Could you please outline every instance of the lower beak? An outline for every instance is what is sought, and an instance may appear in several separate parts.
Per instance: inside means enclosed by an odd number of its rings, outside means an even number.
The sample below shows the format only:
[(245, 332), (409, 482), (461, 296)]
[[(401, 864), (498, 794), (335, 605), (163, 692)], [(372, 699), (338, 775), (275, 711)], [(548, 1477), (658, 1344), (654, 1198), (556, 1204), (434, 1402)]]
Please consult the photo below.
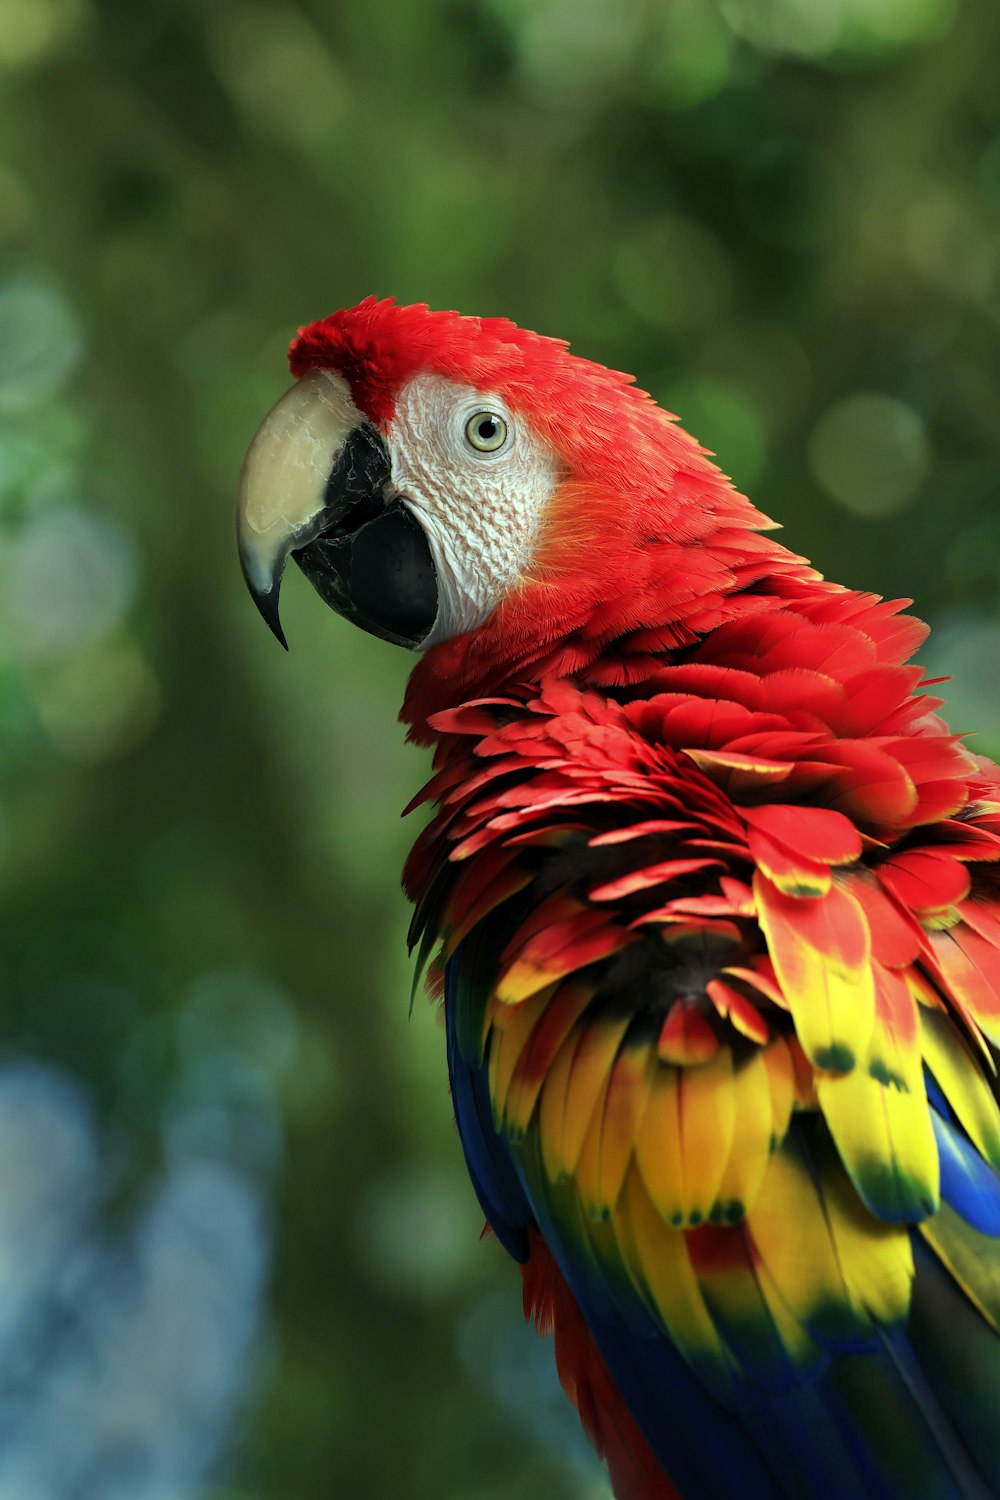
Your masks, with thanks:
[(431, 634), (438, 612), (437, 576), (426, 536), (403, 497), (393, 494), (390, 457), (384, 439), (354, 406), (347, 383), (333, 371), (315, 370), (304, 376), (270, 411), (251, 443), (241, 472), (237, 504), (237, 532), (243, 574), (259, 611), (282, 645), (287, 645), (278, 614), (280, 583), (289, 554), (327, 603), (359, 627), (386, 640), (415, 649)]

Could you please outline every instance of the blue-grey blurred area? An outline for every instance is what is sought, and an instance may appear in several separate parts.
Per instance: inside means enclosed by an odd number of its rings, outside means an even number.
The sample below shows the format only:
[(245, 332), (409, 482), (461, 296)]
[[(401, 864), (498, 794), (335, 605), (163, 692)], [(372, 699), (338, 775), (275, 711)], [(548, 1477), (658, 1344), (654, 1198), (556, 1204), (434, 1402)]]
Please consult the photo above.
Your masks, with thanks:
[(981, 751), (1000, 750), (1000, 99), (996, 0), (80, 0), (1, 0), (0, 21), (0, 1490), (5, 1500), (316, 1500), (339, 1494), (441, 1500), (600, 1500), (608, 1491), (556, 1386), (549, 1347), (521, 1325), (517, 1278), (482, 1229), (450, 1119), (442, 1033), (425, 1003), (407, 1021), (406, 912), (396, 875), (413, 832), (397, 815), (427, 771), (394, 722), (408, 665), (404, 655), (339, 623), (295, 577), (285, 587), (286, 658), (255, 616), (234, 561), (232, 501), (241, 455), (258, 420), (287, 384), (284, 350), (297, 325), (372, 292), (514, 318), (639, 375), (826, 573), (852, 585), (913, 598), (937, 631), (921, 659), (931, 676), (951, 675), (949, 715)]

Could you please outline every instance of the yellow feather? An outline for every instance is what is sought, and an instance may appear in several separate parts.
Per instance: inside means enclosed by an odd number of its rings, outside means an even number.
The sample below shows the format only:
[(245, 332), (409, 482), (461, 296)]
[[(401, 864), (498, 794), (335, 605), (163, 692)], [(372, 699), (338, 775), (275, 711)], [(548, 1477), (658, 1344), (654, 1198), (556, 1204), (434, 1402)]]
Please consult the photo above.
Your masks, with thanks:
[[(605, 1218), (596, 1219), (590, 1215), (579, 1204), (579, 1219), (580, 1231), (586, 1236), (592, 1254), (598, 1263), (603, 1278), (617, 1300), (627, 1299), (629, 1306), (635, 1296), (636, 1280), (632, 1269), (625, 1260), (619, 1235), (621, 1215), (616, 1213)], [(655, 1317), (655, 1309), (644, 1291), (642, 1295), (647, 1312)]]
[(501, 1011), (505, 1008), (499, 1000), (494, 989), (489, 995), (484, 1009), (481, 1039), (481, 1044), (484, 1054), (487, 1041), (497, 1015)]
[(514, 962), (500, 978), (496, 987), (497, 998), (505, 1005), (516, 1006), (570, 971), (574, 966), (573, 960), (555, 958), (540, 965), (528, 959), (520, 958)]
[(887, 1223), (871, 1215), (855, 1192), (849, 1179), (831, 1151), (827, 1163), (820, 1163), (825, 1207), (842, 1276), (852, 1300), (868, 1311), (875, 1320), (886, 1327), (901, 1322), (907, 1314), (914, 1271), (908, 1225)]
[(909, 990), (920, 1005), (932, 1010), (944, 1010), (948, 1008), (939, 994), (928, 980), (913, 969), (909, 969), (904, 972), (903, 976)]
[(634, 1164), (627, 1176), (614, 1221), (619, 1228), (619, 1243), (627, 1249), (634, 1275), (640, 1278), (656, 1311), (674, 1343), (694, 1370), (724, 1399), (733, 1384), (734, 1363), (710, 1315), (690, 1261), (683, 1232), (666, 1224)]
[(810, 868), (778, 868), (757, 848), (756, 853), (756, 864), (780, 891), (788, 895), (807, 898), (821, 896), (828, 892), (833, 882), (829, 867), (814, 865)]
[[(639, 1190), (647, 1196), (634, 1153), (626, 1170), (626, 1176), (610, 1219), (610, 1225), (615, 1237), (621, 1264), (624, 1268), (634, 1289), (638, 1294), (649, 1312), (659, 1320), (660, 1314), (645, 1275), (631, 1202), (631, 1194)], [(629, 1188), (629, 1179), (633, 1175), (639, 1180)]]
[(823, 1334), (835, 1337), (870, 1331), (870, 1320), (862, 1308), (852, 1303), (843, 1278), (827, 1218), (810, 1172), (792, 1148), (786, 1147), (772, 1154), (760, 1192), (748, 1217), (748, 1227), (769, 1282), (768, 1304), (780, 1295), (796, 1318)]
[(576, 1168), (588, 1130), (608, 1082), (612, 1066), (631, 1018), (628, 1014), (616, 1018), (595, 1020), (585, 1027), (580, 1045), (573, 1060), (566, 1093), (561, 1140), (560, 1174), (572, 1175)]
[[(532, 956), (532, 942), (527, 943), (524, 951), (501, 976), (496, 985), (497, 996), (504, 1004), (517, 1005), (536, 992), (581, 967), (580, 945), (568, 939), (563, 947), (548, 953), (540, 961)], [(592, 962), (617, 951), (635, 940), (635, 934), (627, 929), (609, 924), (602, 934), (599, 949), (591, 945), (586, 962)]]
[(825, 896), (792, 900), (780, 894), (759, 870), (753, 877), (758, 916), (781, 989), (787, 999), (801, 1045), (816, 1068), (840, 1072), (848, 1072), (870, 1035), (875, 1017), (875, 990), (871, 966), (870, 935), (866, 915), (857, 900), (845, 889), (835, 885)]
[[(593, 985), (571, 980), (562, 984), (547, 1005), (543, 1020), (522, 1052), (507, 1095), (506, 1106), (506, 1127), (511, 1134), (522, 1134), (527, 1129), (548, 1073), (564, 1041), (593, 998)], [(546, 1058), (552, 1062), (539, 1060), (535, 1043), (542, 1043)], [(500, 1005), (505, 1014), (508, 1008)]]
[(744, 1223), (738, 1226), (706, 1226), (686, 1232), (689, 1257), (707, 1307), (737, 1359), (754, 1375), (764, 1374), (767, 1379), (780, 1378), (788, 1361), (800, 1366), (818, 1361), (821, 1352), (807, 1329), (791, 1309), (759, 1257)]
[(594, 1207), (599, 1212), (607, 1212), (615, 1206), (636, 1145), (636, 1138), (646, 1112), (658, 1063), (654, 1046), (623, 1047), (613, 1069), (601, 1123), (601, 1147)]
[(734, 1129), (736, 1122), (736, 1100), (731, 1053), (723, 1047), (707, 1064), (682, 1068), (678, 1074), (678, 1124), (681, 1142), (682, 1186), (681, 1204), (686, 1224), (695, 1225), (707, 1219), (718, 1201), (720, 1184), (734, 1145)]
[(566, 1110), (566, 1099), (574, 1058), (583, 1036), (583, 1028), (578, 1026), (571, 1031), (546, 1075), (541, 1094), (538, 1128), (545, 1171), (551, 1181), (557, 1182), (561, 1175), (563, 1129)]
[(669, 1224), (679, 1227), (684, 1223), (683, 1190), (683, 1171), (678, 1123), (678, 1070), (675, 1066), (661, 1064), (654, 1074), (648, 1104), (636, 1137), (636, 1162), (646, 1191), (662, 1218)]
[(515, 1007), (504, 1007), (496, 1012), (490, 1042), (489, 1081), (494, 1117), (498, 1124), (503, 1120), (508, 1092), (516, 1067), (531, 1036), (557, 987), (553, 985)]
[[(582, 1207), (590, 1217), (599, 1218), (603, 1205), (600, 1200), (599, 1177), (601, 1141), (606, 1102), (612, 1077), (610, 1071), (599, 1086), (593, 1100), (582, 1144), (572, 1172), (572, 1179)], [(564, 1148), (571, 1144), (564, 1135)]]
[(761, 1054), (767, 1073), (771, 1099), (772, 1128), (770, 1142), (771, 1149), (776, 1150), (784, 1139), (788, 1129), (795, 1097), (795, 1071), (790, 1051), (786, 1042), (780, 1036), (764, 1049)]
[(893, 1220), (917, 1220), (936, 1210), (939, 1200), (939, 1160), (923, 1083), (905, 1088), (873, 1078), (861, 1062), (846, 1076), (821, 1076), (816, 1080), (819, 1103), (843, 1161), (856, 1188), (876, 1215)]
[(982, 1155), (995, 1166), (1000, 1167), (1000, 1107), (976, 1057), (972, 1053), (950, 1017), (943, 1011), (920, 1009), (922, 1054), (931, 1071), (965, 1130)]
[(719, 1221), (738, 1222), (756, 1200), (767, 1166), (774, 1127), (768, 1069), (760, 1052), (756, 1052), (734, 1069), (731, 1083), (734, 1105), (733, 1143), (718, 1186), (717, 1203), (711, 1216)]

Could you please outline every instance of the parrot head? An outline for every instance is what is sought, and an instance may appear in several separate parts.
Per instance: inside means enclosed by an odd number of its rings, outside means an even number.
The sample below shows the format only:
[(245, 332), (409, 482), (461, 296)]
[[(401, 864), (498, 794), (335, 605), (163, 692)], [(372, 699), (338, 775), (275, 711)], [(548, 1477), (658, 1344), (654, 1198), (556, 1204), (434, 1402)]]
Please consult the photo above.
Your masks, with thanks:
[(502, 318), (475, 318), (372, 298), (302, 328), (289, 349), (295, 383), (262, 422), (247, 453), (238, 486), (238, 541), (245, 579), (262, 615), (283, 644), (277, 597), (289, 555), (332, 609), (370, 633), (425, 655), (417, 676), (466, 688), (523, 668), (558, 647), (570, 668), (605, 653), (608, 642), (653, 630), (659, 647), (684, 638), (684, 613), (740, 585), (731, 559), (747, 560), (746, 533), (770, 524), (732, 486), (699, 445), (625, 375), (573, 355), (563, 341), (531, 333)]

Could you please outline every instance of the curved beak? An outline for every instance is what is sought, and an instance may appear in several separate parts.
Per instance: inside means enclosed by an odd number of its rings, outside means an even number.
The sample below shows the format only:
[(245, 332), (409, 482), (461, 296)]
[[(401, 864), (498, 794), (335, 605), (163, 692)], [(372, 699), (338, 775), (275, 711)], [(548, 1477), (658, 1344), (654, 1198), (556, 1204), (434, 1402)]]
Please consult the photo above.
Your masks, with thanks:
[(259, 612), (282, 645), (287, 647), (278, 612), (279, 591), (286, 562), (291, 554), (327, 604), (365, 630), (402, 645), (418, 647), (433, 629), (438, 607), (437, 579), (426, 536), (402, 497), (392, 494), (390, 456), (383, 438), (353, 403), (347, 381), (331, 370), (311, 370), (284, 395), (265, 418), (251, 442), (240, 475), (237, 502), (237, 538), (243, 574)]
[(248, 588), (265, 622), (287, 650), (278, 609), (280, 585), (287, 557), (295, 547), (307, 545), (318, 533), (332, 467), (350, 435), (364, 420), (352, 401), (347, 383), (331, 371), (313, 371), (304, 376), (275, 404), (255, 433), (241, 468), (237, 500), (237, 536), (241, 565)]

